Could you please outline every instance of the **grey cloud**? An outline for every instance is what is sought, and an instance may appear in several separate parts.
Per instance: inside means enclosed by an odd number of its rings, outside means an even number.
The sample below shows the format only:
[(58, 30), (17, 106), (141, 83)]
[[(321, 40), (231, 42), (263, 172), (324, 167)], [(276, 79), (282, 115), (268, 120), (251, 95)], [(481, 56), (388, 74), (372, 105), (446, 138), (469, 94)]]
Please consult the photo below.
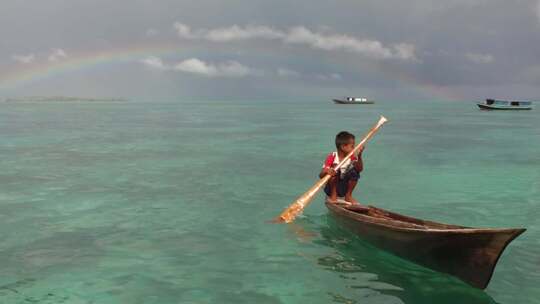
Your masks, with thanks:
[(301, 74), (298, 72), (294, 70), (287, 68), (278, 68), (277, 73), (278, 76), (287, 78), (292, 77), (299, 77)]
[[(120, 58), (97, 69), (71, 69), (68, 75), (60, 73), (2, 91), (0, 95), (23, 93), (39, 95), (48, 90), (55, 94), (58, 89), (86, 92), (121, 95), (162, 94), (208, 98), (228, 93), (231, 98), (253, 96), (323, 95), (357, 91), (373, 93), (375, 98), (414, 98), (418, 87), (439, 87), (465, 98), (504, 92), (532, 98), (538, 97), (540, 55), (540, 5), (538, 0), (451, 0), (447, 1), (413, 0), (318, 1), (298, 0), (292, 5), (290, 1), (242, 0), (220, 1), (210, 0), (116, 1), (50, 0), (44, 1), (1, 1), (0, 10), (0, 82), (37, 65), (41, 67), (55, 66), (64, 60), (76, 60), (78, 54), (116, 50), (148, 49), (137, 57), (131, 53), (128, 63)], [(47, 60), (54, 48), (65, 49), (68, 56), (53, 62)], [(184, 70), (174, 70), (174, 66), (190, 58), (206, 63), (197, 70), (194, 63), (181, 65)], [(217, 75), (220, 69), (243, 77), (211, 77), (197, 71)], [(341, 74), (339, 80), (325, 81), (315, 75)], [(170, 26), (180, 20), (185, 29)], [(158, 49), (167, 44), (167, 54)], [(223, 65), (227, 62), (235, 62), (240, 65)]]
[(494, 59), (493, 55), (489, 54), (468, 53), (467, 53), (465, 55), (471, 62), (481, 64), (486, 64), (490, 63), (494, 61)]
[(535, 12), (539, 22), (540, 22), (540, 1), (538, 1), (534, 7)]
[(151, 37), (159, 35), (159, 31), (153, 28), (150, 28), (146, 30), (145, 35), (149, 37)]
[(334, 81), (340, 80), (342, 79), (342, 75), (338, 73), (332, 73), (330, 74), (322, 74), (316, 75), (317, 78), (321, 80), (336, 80)]

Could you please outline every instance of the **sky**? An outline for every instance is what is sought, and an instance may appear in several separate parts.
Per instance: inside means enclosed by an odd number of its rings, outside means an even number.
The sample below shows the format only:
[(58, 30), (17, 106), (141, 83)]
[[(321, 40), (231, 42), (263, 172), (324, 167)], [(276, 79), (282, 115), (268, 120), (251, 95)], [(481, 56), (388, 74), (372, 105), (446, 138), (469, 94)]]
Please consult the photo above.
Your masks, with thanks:
[(540, 100), (540, 0), (448, 0), (442, 1), (408, 0), (365, 1), (361, 0), (298, 0), (160, 1), (140, 0), (90, 1), (68, 0), (0, 0), (0, 97), (59, 95), (89, 97), (111, 97), (198, 100), (261, 100), (326, 99), (338, 96), (365, 96), (378, 100), (475, 100), (489, 97)]

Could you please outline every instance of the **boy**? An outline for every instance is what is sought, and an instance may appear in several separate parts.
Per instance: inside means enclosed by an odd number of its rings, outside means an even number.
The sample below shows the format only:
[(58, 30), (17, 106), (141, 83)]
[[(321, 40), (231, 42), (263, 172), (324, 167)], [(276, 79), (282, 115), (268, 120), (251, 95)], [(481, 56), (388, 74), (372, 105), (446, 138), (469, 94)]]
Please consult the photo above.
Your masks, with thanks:
[(337, 172), (334, 169), (344, 157), (354, 149), (355, 145), (355, 139), (354, 135), (345, 131), (336, 134), (335, 143), (337, 151), (329, 154), (324, 163), (319, 176), (321, 178), (328, 174), (332, 176), (326, 186), (325, 191), (327, 195), (327, 200), (332, 203), (337, 203), (339, 197), (343, 197), (345, 201), (355, 204), (360, 204), (352, 197), (352, 193), (356, 185), (359, 178), (359, 174), (363, 169), (362, 153), (365, 147), (361, 147), (357, 155), (353, 154), (350, 158)]

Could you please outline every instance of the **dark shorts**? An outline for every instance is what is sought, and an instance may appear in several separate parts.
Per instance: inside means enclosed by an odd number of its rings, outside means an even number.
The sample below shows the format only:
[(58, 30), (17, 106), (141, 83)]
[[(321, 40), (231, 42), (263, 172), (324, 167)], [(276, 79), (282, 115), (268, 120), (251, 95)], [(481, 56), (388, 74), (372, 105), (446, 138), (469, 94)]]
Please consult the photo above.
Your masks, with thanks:
[[(339, 173), (338, 176), (339, 178), (337, 184), (337, 193), (338, 197), (344, 197), (347, 190), (347, 186), (349, 181), (356, 181), (360, 178), (360, 174), (356, 171), (357, 170), (353, 168), (348, 171), (347, 171), (343, 177), (343, 178), (339, 177)], [(327, 184), (324, 190), (327, 195), (330, 196), (330, 186), (331, 185)]]

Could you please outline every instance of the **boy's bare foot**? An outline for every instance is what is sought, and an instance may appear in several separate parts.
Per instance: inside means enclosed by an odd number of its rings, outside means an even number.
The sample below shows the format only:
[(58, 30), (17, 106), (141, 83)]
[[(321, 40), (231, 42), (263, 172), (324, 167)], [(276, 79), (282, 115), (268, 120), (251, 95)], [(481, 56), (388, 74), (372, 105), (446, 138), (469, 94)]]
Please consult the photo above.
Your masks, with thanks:
[(333, 197), (327, 196), (326, 199), (327, 202), (335, 204), (338, 203), (337, 197)]
[(355, 205), (361, 205), (358, 201), (351, 196), (346, 196), (345, 195), (344, 200), (351, 203)]

